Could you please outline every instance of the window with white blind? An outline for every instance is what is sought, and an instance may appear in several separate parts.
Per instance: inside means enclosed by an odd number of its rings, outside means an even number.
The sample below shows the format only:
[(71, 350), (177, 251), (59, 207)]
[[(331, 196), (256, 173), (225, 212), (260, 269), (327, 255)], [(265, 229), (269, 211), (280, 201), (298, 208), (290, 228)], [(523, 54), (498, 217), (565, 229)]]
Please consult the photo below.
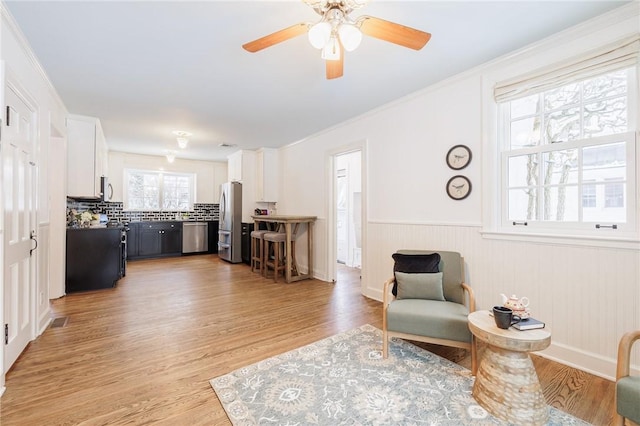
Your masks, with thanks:
[(155, 211), (187, 211), (192, 210), (195, 196), (195, 175), (188, 173), (180, 173), (127, 169), (124, 175), (124, 210)]
[[(636, 159), (636, 137), (638, 112), (637, 39), (622, 42), (617, 56), (611, 53), (615, 48), (606, 48), (607, 61), (599, 61), (597, 69), (588, 66), (583, 69), (575, 64), (594, 64), (593, 58), (581, 61), (497, 85), (495, 95), (498, 106), (498, 132), (500, 155), (500, 227), (507, 232), (565, 235), (621, 237), (637, 236)], [(629, 44), (636, 50), (634, 54), (628, 48)]]

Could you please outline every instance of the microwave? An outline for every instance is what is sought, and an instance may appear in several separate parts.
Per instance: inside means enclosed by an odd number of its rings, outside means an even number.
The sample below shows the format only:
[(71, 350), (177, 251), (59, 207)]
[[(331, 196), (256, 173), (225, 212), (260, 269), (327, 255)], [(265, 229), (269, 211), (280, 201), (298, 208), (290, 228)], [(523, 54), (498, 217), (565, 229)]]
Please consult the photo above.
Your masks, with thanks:
[(101, 201), (106, 202), (110, 201), (113, 197), (113, 189), (112, 185), (108, 182), (108, 178), (105, 176), (101, 176), (100, 181), (100, 199)]

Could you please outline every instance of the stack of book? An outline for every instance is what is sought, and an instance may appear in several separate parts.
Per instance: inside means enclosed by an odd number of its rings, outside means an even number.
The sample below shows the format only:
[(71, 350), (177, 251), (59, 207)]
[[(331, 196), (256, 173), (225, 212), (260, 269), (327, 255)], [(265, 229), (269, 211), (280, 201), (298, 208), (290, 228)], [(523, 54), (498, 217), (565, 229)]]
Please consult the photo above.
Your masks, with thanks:
[(545, 323), (531, 317), (528, 318), (523, 320), (517, 323), (512, 326), (518, 330), (527, 330), (543, 328), (545, 327)]

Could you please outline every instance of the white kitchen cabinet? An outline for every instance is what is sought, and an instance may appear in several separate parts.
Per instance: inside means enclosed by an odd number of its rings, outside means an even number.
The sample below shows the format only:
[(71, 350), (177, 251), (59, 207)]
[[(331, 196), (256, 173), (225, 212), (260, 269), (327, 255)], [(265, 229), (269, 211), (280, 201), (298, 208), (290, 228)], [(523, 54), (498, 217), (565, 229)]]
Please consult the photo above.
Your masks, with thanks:
[(262, 148), (256, 151), (256, 202), (263, 202), (274, 203), (278, 201), (278, 187), (279, 171), (278, 150), (271, 148)]
[(100, 178), (106, 174), (108, 157), (106, 143), (100, 122), (97, 118), (72, 115), (67, 118), (67, 195), (71, 197), (100, 197)]
[(242, 181), (242, 163), (243, 151), (238, 151), (228, 156), (228, 181), (231, 182), (237, 181), (240, 182)]
[(228, 181), (228, 165), (223, 163), (214, 163), (214, 174), (213, 178), (214, 190), (214, 195), (212, 203), (219, 203), (220, 195), (220, 188), (221, 184)]
[(255, 151), (244, 150), (240, 150), (228, 156), (228, 182), (237, 182), (248, 183), (253, 187), (255, 184), (255, 175), (256, 153)]
[(252, 222), (251, 216), (257, 206), (255, 201), (256, 171), (256, 151), (242, 150), (234, 153), (228, 156), (228, 180), (242, 182), (242, 222)]

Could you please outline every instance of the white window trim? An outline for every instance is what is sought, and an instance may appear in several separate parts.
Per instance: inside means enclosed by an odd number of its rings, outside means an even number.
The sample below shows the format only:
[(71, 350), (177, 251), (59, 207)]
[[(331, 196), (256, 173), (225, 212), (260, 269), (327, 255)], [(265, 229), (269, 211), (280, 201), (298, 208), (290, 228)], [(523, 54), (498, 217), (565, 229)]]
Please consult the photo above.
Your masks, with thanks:
[[(640, 250), (640, 214), (636, 213), (635, 223), (633, 225), (634, 231), (629, 234), (620, 234), (602, 233), (598, 235), (575, 235), (558, 230), (542, 229), (525, 232), (521, 229), (517, 230), (504, 228), (501, 222), (502, 197), (501, 152), (499, 144), (498, 114), (499, 108), (494, 96), (496, 84), (518, 74), (514, 71), (518, 66), (505, 66), (492, 73), (485, 74), (482, 79), (483, 150), (482, 157), (483, 175), (482, 228), (480, 232), (483, 237), (489, 239), (557, 245), (602, 247), (609, 248)], [(640, 141), (640, 106), (631, 98), (628, 107), (630, 111), (629, 127), (635, 128), (635, 162), (636, 172), (634, 184), (635, 198), (634, 202), (640, 203), (640, 149), (638, 145)], [(636, 94), (636, 101), (640, 104), (640, 67), (636, 66), (635, 87), (630, 87)], [(511, 69), (511, 74), (505, 74), (505, 70)], [(635, 205), (636, 212), (640, 205)]]
[[(123, 171), (123, 211), (136, 212), (141, 212), (145, 211), (152, 212), (193, 212), (196, 201), (196, 173), (169, 171), (162, 171), (146, 169), (130, 168), (125, 168)], [(158, 209), (133, 209), (128, 206), (129, 199), (128, 192), (128, 174), (132, 172), (145, 173), (163, 175), (172, 175), (187, 176), (191, 181), (191, 190), (189, 203), (190, 207), (188, 210), (168, 210), (160, 208)]]

